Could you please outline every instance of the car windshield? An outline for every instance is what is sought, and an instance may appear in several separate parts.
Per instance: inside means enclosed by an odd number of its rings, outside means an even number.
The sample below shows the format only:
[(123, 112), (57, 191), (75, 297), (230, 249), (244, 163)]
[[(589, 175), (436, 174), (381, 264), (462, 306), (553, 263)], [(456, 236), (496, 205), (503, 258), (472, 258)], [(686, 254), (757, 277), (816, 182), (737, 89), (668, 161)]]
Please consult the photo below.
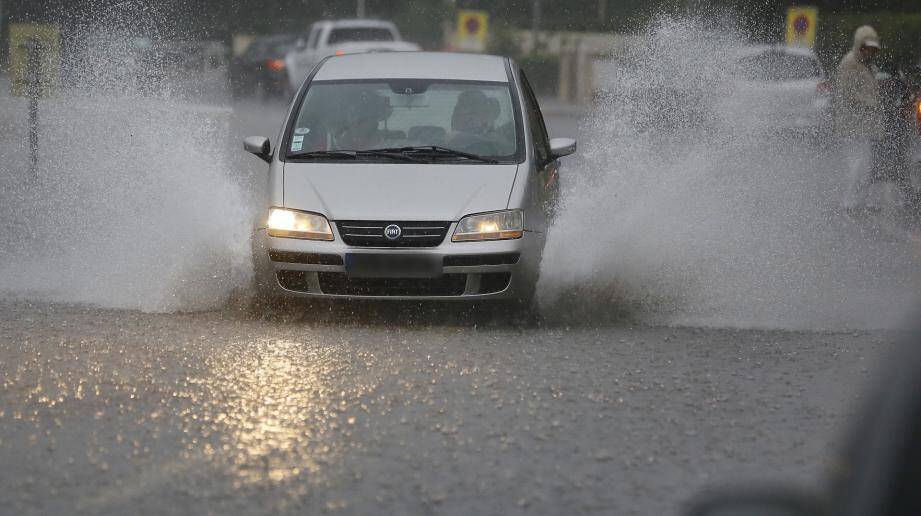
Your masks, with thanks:
[(290, 155), (307, 152), (330, 151), (361, 151), (389, 148), (437, 146), (505, 161), (513, 160), (519, 153), (518, 133), (510, 89), (507, 83), (414, 80), (364, 81), (347, 82), (339, 81), (312, 83), (302, 101), (287, 149)]
[(395, 39), (392, 31), (386, 28), (360, 27), (354, 27), (352, 28), (341, 28), (333, 29), (328, 38), (328, 43), (331, 44), (346, 42), (383, 41), (392, 41)]
[(778, 82), (814, 79), (821, 77), (821, 69), (817, 59), (812, 57), (772, 51), (750, 56), (746, 56), (738, 61), (737, 75), (741, 78), (756, 81)]

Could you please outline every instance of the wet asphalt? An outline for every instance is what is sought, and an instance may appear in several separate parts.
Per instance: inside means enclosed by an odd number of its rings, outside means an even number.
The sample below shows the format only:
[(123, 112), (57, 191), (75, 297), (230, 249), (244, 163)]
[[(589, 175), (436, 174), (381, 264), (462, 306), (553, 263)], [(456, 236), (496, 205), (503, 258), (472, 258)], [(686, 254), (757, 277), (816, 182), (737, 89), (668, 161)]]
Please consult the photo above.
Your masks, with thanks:
[(343, 308), (311, 316), (300, 306), (261, 315), (239, 309), (183, 314), (156, 314), (8, 301), (0, 305), (0, 514), (676, 514), (688, 497), (704, 487), (757, 479), (795, 479), (818, 482), (874, 363), (896, 336), (886, 332), (817, 333), (634, 326), (630, 324), (518, 327), (451, 306), (399, 318), (414, 306), (387, 307), (358, 313)]
[[(768, 479), (819, 483), (878, 358), (899, 335), (888, 331), (810, 332), (647, 326), (624, 319), (571, 318), (566, 322), (519, 326), (485, 308), (358, 305), (316, 309), (299, 304), (263, 313), (232, 304), (212, 311), (160, 314), (7, 299), (0, 304), (0, 515), (87, 514), (676, 514), (691, 495), (708, 486)], [(254, 134), (274, 136), (284, 105), (249, 103), (237, 107), (233, 138)], [(577, 132), (577, 116), (564, 110), (547, 117), (553, 137)], [(256, 188), (263, 180), (261, 163), (241, 153), (238, 165)]]

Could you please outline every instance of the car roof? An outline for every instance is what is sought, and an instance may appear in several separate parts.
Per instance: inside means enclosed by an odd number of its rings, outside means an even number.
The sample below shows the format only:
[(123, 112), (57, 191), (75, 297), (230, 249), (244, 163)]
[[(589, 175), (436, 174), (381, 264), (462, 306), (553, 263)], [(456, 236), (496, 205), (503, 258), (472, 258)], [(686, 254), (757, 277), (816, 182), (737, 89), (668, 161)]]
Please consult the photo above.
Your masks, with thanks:
[(355, 27), (362, 28), (366, 27), (379, 28), (385, 28), (390, 29), (395, 28), (395, 24), (388, 21), (376, 19), (340, 19), (338, 20), (324, 20), (316, 23), (320, 25), (330, 26), (334, 28), (350, 28)]
[(409, 79), (428, 79), (461, 80), (492, 82), (508, 82), (508, 75), (506, 69), (506, 57), (476, 54), (425, 52), (370, 52), (372, 53), (350, 54), (332, 57), (325, 61), (315, 75), (314, 80)]

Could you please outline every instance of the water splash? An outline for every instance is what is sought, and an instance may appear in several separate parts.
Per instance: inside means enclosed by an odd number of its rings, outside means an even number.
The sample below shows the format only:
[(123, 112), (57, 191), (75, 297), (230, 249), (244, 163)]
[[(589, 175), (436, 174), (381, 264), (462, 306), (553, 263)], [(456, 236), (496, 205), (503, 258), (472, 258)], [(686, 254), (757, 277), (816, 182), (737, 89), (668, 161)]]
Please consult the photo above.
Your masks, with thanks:
[(833, 137), (777, 134), (763, 115), (783, 108), (739, 87), (731, 71), (735, 53), (747, 43), (734, 31), (710, 31), (697, 20), (661, 18), (649, 28), (644, 41), (630, 57), (611, 63), (604, 87), (608, 90), (585, 123), (581, 160), (569, 165), (562, 213), (550, 235), (543, 264), (541, 298), (545, 313), (580, 322), (626, 316), (650, 323), (832, 329), (890, 327), (902, 319), (919, 292), (919, 246), (906, 233), (848, 219), (839, 206), (845, 180)]
[(131, 53), (137, 44), (124, 30), (111, 30), (117, 23), (109, 18), (104, 25), (80, 31), (81, 41), (68, 41), (62, 88), (55, 98), (41, 102), (42, 145), (38, 178), (29, 177), (26, 164), (25, 105), (21, 99), (0, 97), (7, 120), (0, 120), (0, 219), (0, 291), (9, 296), (153, 311), (194, 310), (219, 306), (250, 274), (248, 242), (251, 217), (249, 204), (229, 158), (238, 151), (230, 142), (230, 109), (215, 103), (221, 99), (190, 99), (186, 85), (201, 80), (190, 68), (168, 67), (166, 60), (139, 63)]

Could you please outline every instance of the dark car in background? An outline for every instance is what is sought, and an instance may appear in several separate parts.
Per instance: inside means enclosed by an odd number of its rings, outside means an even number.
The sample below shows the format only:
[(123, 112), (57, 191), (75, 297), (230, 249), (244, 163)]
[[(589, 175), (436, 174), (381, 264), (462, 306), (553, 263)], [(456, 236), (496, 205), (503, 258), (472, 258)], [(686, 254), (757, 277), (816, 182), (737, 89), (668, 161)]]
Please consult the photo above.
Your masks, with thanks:
[(297, 35), (287, 34), (276, 34), (256, 38), (241, 55), (234, 57), (231, 61), (229, 67), (229, 76), (233, 94), (235, 98), (239, 98), (261, 94), (267, 96), (282, 96), (287, 91), (288, 75), (284, 59), (285, 55), (292, 49), (297, 39)]

